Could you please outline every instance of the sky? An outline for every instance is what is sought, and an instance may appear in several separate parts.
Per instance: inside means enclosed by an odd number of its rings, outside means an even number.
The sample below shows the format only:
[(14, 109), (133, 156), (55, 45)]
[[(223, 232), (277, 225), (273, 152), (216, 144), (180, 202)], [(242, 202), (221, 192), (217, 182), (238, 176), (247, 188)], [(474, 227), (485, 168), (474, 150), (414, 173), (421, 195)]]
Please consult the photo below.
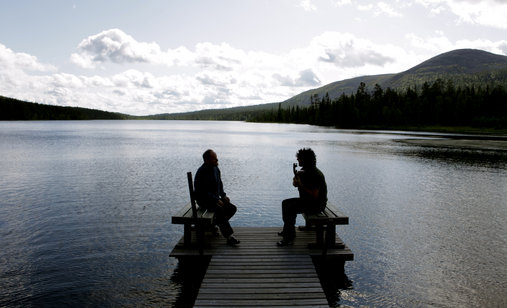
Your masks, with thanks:
[(507, 56), (507, 0), (387, 0), (383, 1), (327, 0), (191, 0), (184, 1), (152, 0), (88, 0), (84, 1), (58, 0), (0, 0), (0, 95), (38, 103), (63, 106), (75, 106), (136, 115), (160, 114), (281, 102), (304, 91), (342, 80), (359, 76), (402, 72), (432, 57), (455, 49), (468, 48), (479, 49)]

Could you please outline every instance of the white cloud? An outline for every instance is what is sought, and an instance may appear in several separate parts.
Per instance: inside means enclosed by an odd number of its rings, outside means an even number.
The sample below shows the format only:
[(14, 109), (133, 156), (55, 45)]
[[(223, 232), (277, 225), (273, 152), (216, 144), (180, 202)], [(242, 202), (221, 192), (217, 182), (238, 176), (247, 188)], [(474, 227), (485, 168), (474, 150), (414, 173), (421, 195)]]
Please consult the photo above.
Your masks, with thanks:
[[(398, 10), (394, 8), (394, 6), (388, 3), (382, 1), (380, 2), (370, 3), (366, 4), (363, 2), (360, 3), (362, 4), (358, 4), (357, 9), (361, 11), (372, 11), (375, 16), (385, 15), (389, 17), (403, 17), (402, 13)], [(406, 6), (402, 3), (396, 3), (396, 7), (398, 8)], [(339, 4), (342, 5), (344, 4)]]
[(507, 29), (507, 1), (503, 0), (414, 0), (417, 2), (430, 9), (435, 15), (445, 11), (449, 11), (458, 16), (460, 22), (475, 24), (497, 28), (503, 29)]
[(385, 14), (390, 17), (401, 17), (402, 15), (401, 13), (396, 10), (393, 6), (387, 3), (383, 2), (378, 2), (377, 5), (378, 10), (384, 14)]
[(339, 67), (361, 67), (369, 65), (383, 66), (390, 62), (394, 62), (394, 59), (387, 53), (382, 51), (383, 47), (368, 40), (359, 38), (352, 34), (348, 33), (327, 32), (315, 38), (312, 42), (312, 47), (319, 52), (318, 60), (324, 62), (332, 64)]
[(85, 67), (92, 67), (95, 62), (99, 63), (109, 61), (116, 63), (121, 63), (150, 62), (161, 53), (159, 46), (154, 43), (140, 43), (136, 41), (130, 36), (118, 29), (111, 29), (89, 37), (81, 42), (78, 47), (79, 53), (72, 54), (72, 61)]
[(312, 3), (312, 0), (300, 0), (299, 4), (298, 6), (302, 8), (306, 11), (315, 11), (317, 10), (316, 6)]
[(40, 63), (37, 59), (37, 57), (24, 53), (15, 52), (4, 45), (0, 43), (0, 69), (5, 70), (17, 70), (27, 72), (44, 72), (57, 70), (54, 66)]
[(184, 65), (188, 62), (193, 60), (190, 55), (190, 53), (186, 48), (181, 47), (163, 52), (157, 43), (138, 42), (131, 36), (118, 29), (110, 29), (84, 39), (78, 46), (78, 52), (71, 55), (71, 61), (80, 66), (86, 68), (93, 68), (102, 63), (110, 62), (120, 64), (142, 63), (163, 64), (171, 66), (176, 65)]
[(483, 39), (470, 40), (466, 39), (458, 40), (454, 42), (447, 38), (444, 33), (439, 32), (434, 35), (436, 36), (428, 37), (422, 37), (412, 33), (406, 35), (406, 38), (413, 46), (423, 50), (426, 50), (433, 54), (441, 52), (450, 51), (456, 49), (463, 49), (467, 48), (485, 50), (497, 54), (507, 55), (507, 40), (494, 41)]
[(300, 87), (309, 86), (313, 87), (318, 86), (322, 83), (319, 79), (311, 69), (307, 69), (300, 72), (298, 76), (294, 78), (290, 76), (283, 76), (279, 74), (273, 74), (273, 78), (279, 81), (280, 85), (287, 87)]
[(335, 6), (339, 7), (347, 5), (350, 5), (352, 2), (352, 0), (334, 0), (333, 2)]

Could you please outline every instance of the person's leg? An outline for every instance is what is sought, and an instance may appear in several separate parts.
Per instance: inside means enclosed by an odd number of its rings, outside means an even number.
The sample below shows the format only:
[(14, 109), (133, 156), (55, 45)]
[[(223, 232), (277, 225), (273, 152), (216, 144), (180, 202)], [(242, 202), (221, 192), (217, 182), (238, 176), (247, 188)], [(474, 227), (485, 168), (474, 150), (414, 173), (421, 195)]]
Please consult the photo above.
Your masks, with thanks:
[(227, 221), (234, 216), (234, 215), (237, 211), (237, 207), (233, 204), (228, 202), (229, 203), (224, 203), (224, 206), (223, 206), (225, 218)]
[(215, 210), (215, 219), (216, 223), (220, 229), (221, 234), (226, 238), (227, 238), (234, 233), (233, 232), (231, 225), (230, 227), (229, 219), (233, 216), (236, 211), (236, 207), (234, 205), (230, 204), (224, 204), (224, 206), (218, 206)]
[(284, 227), (282, 233), (284, 239), (290, 241), (294, 239), (295, 235), (295, 226), (297, 214), (303, 211), (304, 204), (300, 198), (293, 198), (287, 199), (282, 201), (282, 218), (284, 223)]

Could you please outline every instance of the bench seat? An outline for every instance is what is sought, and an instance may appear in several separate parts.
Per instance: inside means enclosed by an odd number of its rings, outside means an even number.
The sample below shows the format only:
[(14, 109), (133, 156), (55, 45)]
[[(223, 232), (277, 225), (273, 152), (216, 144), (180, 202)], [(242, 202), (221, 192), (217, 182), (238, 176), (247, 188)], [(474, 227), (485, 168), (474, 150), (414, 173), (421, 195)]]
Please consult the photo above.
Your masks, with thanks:
[[(203, 209), (197, 206), (196, 215), (195, 219), (193, 216), (192, 206), (190, 202), (182, 207), (176, 214), (172, 216), (172, 224), (184, 224), (184, 246), (188, 247), (191, 246), (191, 235), (192, 227), (200, 227), (196, 229), (199, 234), (200, 231), (204, 232), (204, 229), (213, 225), (214, 219), (214, 212), (209, 210)], [(198, 239), (203, 237), (203, 233), (202, 235), (198, 234)]]
[(303, 229), (310, 229), (315, 228), (316, 232), (316, 242), (311, 245), (313, 246), (321, 247), (325, 249), (330, 247), (337, 248), (336, 245), (336, 225), (345, 225), (349, 223), (349, 218), (342, 213), (333, 205), (328, 203), (323, 211), (318, 213), (312, 214), (307, 214), (303, 213), (302, 215), (305, 219), (306, 225)]

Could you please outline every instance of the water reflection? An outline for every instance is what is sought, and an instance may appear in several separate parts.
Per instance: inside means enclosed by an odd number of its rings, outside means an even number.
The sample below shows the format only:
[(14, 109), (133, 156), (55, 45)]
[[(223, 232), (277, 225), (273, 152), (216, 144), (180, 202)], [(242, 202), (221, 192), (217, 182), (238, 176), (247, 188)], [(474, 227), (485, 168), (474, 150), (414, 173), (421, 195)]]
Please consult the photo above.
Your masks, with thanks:
[(196, 300), (200, 286), (211, 258), (209, 257), (201, 257), (197, 256), (193, 257), (182, 258), (178, 260), (178, 265), (174, 270), (173, 274), (171, 277), (171, 282), (179, 287), (179, 292), (172, 306), (182, 308), (191, 308)]
[(438, 142), (431, 140), (423, 140), (419, 139), (413, 140), (408, 139), (406, 140), (397, 140), (398, 144), (403, 145), (399, 148), (395, 149), (394, 153), (398, 152), (398, 154), (419, 157), (430, 161), (435, 160), (449, 164), (453, 164), (475, 166), (479, 166), (496, 169), (506, 169), (507, 165), (507, 148), (506, 148), (507, 141), (498, 142), (494, 141), (485, 141), (481, 143), (482, 147), (473, 146), (466, 142), (459, 142), (448, 140), (446, 145), (442, 145), (442, 140), (437, 140)]

